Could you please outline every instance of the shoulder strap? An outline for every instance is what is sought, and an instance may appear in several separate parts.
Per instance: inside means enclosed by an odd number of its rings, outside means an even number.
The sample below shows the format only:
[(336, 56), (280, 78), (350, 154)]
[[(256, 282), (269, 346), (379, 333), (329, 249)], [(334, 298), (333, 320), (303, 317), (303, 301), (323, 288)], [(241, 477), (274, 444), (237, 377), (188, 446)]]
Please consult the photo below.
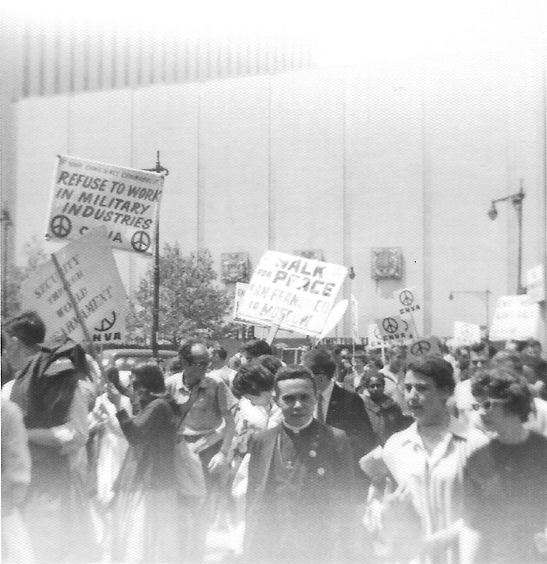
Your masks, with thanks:
[(195, 394), (190, 393), (190, 396), (188, 400), (185, 404), (179, 406), (179, 412), (180, 416), (178, 425), (177, 426), (177, 433), (181, 428), (185, 419), (198, 397), (199, 393), (199, 389), (197, 389)]

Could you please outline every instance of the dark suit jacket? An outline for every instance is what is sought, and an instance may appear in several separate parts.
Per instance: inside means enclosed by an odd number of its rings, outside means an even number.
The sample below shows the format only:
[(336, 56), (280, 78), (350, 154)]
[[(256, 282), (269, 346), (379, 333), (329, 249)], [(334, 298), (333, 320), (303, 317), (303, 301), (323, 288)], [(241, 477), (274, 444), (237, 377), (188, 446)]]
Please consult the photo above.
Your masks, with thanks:
[(349, 391), (335, 384), (331, 396), (326, 416), (326, 424), (346, 432), (352, 447), (354, 459), (357, 464), (360, 458), (377, 446), (378, 440), (374, 432), (362, 399), (357, 393)]
[[(350, 507), (355, 493), (354, 471), (350, 443), (344, 432), (313, 420), (314, 432), (310, 447), (312, 454), (303, 461), (303, 468), (299, 475), (299, 489), (289, 503), (295, 509), (294, 514), (306, 503), (311, 510), (310, 529), (318, 530), (315, 540), (306, 546), (306, 555), (312, 557), (318, 546), (327, 547), (314, 561), (333, 562), (333, 552), (348, 515), (352, 515)], [(277, 516), (273, 510), (272, 497), (275, 467), (274, 461), (276, 454), (279, 436), (284, 428), (280, 426), (252, 435), (249, 444), (250, 459), (248, 475), (246, 531), (245, 536), (245, 553), (247, 562), (268, 562), (268, 554), (278, 549), (279, 531), (287, 527), (286, 514)], [(292, 554), (295, 563), (303, 555)]]

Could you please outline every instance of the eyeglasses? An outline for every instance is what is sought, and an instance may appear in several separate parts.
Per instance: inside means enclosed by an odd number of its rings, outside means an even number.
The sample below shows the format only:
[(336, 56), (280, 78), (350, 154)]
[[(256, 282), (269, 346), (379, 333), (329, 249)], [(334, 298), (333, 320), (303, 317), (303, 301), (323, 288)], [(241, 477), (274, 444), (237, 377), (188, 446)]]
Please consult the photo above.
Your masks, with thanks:
[(508, 400), (504, 399), (487, 399), (480, 402), (476, 402), (472, 404), (472, 408), (476, 411), (480, 409), (488, 410), (492, 408), (493, 406), (506, 404)]

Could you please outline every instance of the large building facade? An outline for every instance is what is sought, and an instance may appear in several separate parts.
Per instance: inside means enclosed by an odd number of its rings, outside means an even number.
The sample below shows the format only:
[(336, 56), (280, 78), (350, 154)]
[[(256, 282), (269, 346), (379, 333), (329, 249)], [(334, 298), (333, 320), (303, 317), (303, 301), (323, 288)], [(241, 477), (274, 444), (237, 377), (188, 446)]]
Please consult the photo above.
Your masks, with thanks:
[[(188, 55), (187, 63), (170, 50), (158, 55), (135, 55), (148, 70), (137, 72), (129, 46), (120, 44), (106, 57), (84, 46), (68, 52), (70, 61), (88, 65), (82, 77), (46, 72), (29, 54), (19, 78), (19, 93), (8, 102), (10, 159), (3, 173), (3, 193), (11, 214), (14, 256), (21, 262), (23, 243), (45, 231), (55, 155), (64, 154), (138, 168), (151, 168), (160, 149), (162, 165), (169, 169), (160, 214), (161, 241), (178, 241), (186, 251), (204, 247), (211, 251), (220, 273), (227, 254), (248, 257), (252, 270), (265, 250), (314, 253), (327, 261), (354, 267), (355, 277), (347, 281), (341, 297), (355, 296), (359, 304), (359, 332), (365, 336), (367, 323), (397, 310), (392, 291), (402, 287), (414, 287), (423, 307), (415, 316), (421, 334), (451, 335), (454, 320), (485, 324), (498, 296), (517, 292), (518, 216), (510, 202), (498, 204), (499, 217), (493, 222), (486, 216), (492, 200), (524, 189), (522, 271), (546, 262), (546, 133), (545, 46), (538, 41), (521, 46), (497, 46), (447, 59), (440, 54), (417, 60), (372, 58), (360, 65), (316, 68), (311, 55), (300, 48), (275, 60), (250, 47), (255, 62), (244, 72), (239, 54), (239, 71), (230, 72), (233, 51), (207, 51), (204, 61)], [(115, 255), (130, 294), (149, 261), (120, 253)], [(379, 248), (400, 252), (400, 278), (377, 278)], [(349, 316), (336, 329), (337, 336), (351, 335)], [(62, 42), (50, 44), (52, 56), (60, 57)], [(545, 303), (540, 337), (545, 341)], [(101, 60), (100, 82), (95, 65)]]

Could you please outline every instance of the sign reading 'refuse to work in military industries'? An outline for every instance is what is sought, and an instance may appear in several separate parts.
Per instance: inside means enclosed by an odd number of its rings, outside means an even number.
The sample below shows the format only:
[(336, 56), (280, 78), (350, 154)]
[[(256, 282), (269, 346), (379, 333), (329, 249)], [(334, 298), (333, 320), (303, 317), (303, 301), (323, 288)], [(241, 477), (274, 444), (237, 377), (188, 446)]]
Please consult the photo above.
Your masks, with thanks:
[(155, 229), (164, 182), (163, 176), (157, 173), (127, 168), (66, 156), (58, 156), (55, 171), (52, 199), (48, 221), (46, 237), (59, 239), (76, 240), (88, 230), (103, 225), (107, 227), (107, 233), (113, 247), (124, 250), (145, 254), (152, 254), (154, 247)]
[(44, 319), (47, 329), (47, 338), (57, 335), (69, 337), (78, 342), (84, 341), (85, 334), (63, 282), (63, 278), (77, 306), (80, 317), (85, 324), (92, 341), (97, 343), (116, 342), (123, 342), (125, 338), (127, 305), (127, 296), (117, 268), (105, 226), (89, 231), (77, 241), (70, 243), (54, 254), (59, 269), (52, 260), (39, 267), (22, 285), (22, 300), (24, 309), (36, 311)]
[(271, 325), (277, 325), (281, 328), (312, 336), (320, 335), (347, 273), (346, 267), (312, 259), (267, 250), (260, 260), (254, 272), (247, 290), (241, 300), (238, 310), (239, 317), (248, 321)]

